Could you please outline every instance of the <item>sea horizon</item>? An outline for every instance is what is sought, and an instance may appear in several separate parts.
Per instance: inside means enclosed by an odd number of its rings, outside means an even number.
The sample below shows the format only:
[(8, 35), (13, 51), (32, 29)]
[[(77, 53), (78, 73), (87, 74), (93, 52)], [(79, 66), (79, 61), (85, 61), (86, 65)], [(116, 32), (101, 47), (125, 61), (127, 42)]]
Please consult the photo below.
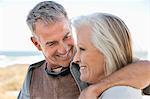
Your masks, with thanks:
[(37, 51), (0, 51), (0, 68), (1, 68), (15, 64), (31, 64), (39, 61), (44, 59), (43, 55), (41, 55), (43, 54)]
[[(44, 57), (41, 52), (37, 51), (0, 51), (0, 68), (3, 67), (5, 67), (9, 65), (18, 64), (30, 64), (40, 61), (44, 59)], [(136, 57), (140, 59), (148, 59), (148, 52), (144, 51), (135, 51), (134, 53), (134, 57)]]
[[(0, 69), (3, 68), (8, 67), (6, 66), (11, 66), (11, 65), (13, 66), (15, 64), (32, 64), (39, 61), (44, 59), (43, 55), (41, 55), (43, 54), (37, 51), (0, 51)], [(144, 59), (146, 59), (148, 56), (148, 52), (144, 51), (137, 51), (133, 53), (135, 54), (134, 55), (139, 58)], [(19, 92), (20, 91), (8, 91), (7, 94), (12, 95), (17, 97)], [(143, 95), (143, 99), (149, 99), (149, 96), (145, 95)]]

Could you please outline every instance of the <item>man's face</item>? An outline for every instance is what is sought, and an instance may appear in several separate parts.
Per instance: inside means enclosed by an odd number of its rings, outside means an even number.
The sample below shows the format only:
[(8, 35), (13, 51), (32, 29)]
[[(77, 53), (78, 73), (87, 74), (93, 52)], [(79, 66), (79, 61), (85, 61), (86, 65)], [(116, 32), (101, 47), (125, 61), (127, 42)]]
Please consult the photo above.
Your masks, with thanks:
[(38, 37), (38, 39), (34, 38), (35, 40), (32, 39), (32, 41), (38, 49), (42, 51), (48, 63), (53, 69), (61, 66), (64, 67), (65, 67), (69, 66), (71, 59), (72, 61), (73, 56), (73, 52), (74, 48), (73, 41), (71, 34), (71, 29), (69, 23), (67, 19), (63, 19), (62, 21), (57, 22), (53, 24), (45, 24), (44, 22), (38, 21), (36, 22), (35, 27), (36, 25), (35, 32), (35, 33)]

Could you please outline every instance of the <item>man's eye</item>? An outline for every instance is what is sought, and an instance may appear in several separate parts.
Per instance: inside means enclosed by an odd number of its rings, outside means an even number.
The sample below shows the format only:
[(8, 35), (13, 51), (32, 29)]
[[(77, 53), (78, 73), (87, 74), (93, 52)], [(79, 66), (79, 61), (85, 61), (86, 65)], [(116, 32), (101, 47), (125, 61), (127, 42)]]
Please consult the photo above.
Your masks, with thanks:
[(71, 33), (70, 33), (64, 38), (66, 39), (70, 39), (71, 37)]
[(49, 46), (53, 46), (55, 44), (53, 43), (49, 44), (47, 45)]
[(71, 35), (69, 35), (64, 38), (68, 39), (71, 38)]
[(57, 43), (53, 42), (52, 43), (48, 43), (47, 46), (51, 47), (55, 45)]

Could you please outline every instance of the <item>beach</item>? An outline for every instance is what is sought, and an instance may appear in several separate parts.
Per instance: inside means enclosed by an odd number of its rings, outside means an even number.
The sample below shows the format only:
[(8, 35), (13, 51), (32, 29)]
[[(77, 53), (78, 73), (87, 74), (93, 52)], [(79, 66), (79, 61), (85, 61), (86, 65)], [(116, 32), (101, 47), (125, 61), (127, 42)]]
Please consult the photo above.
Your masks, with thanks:
[[(5, 68), (0, 68), (0, 99), (16, 99), (20, 90), (20, 89), (22, 86), (27, 70), (27, 69), (29, 65), (27, 64), (15, 64), (13, 65), (5, 66)], [(143, 96), (143, 99), (150, 99), (150, 96)]]
[(42, 54), (38, 52), (30, 51), (0, 51), (0, 99), (16, 99), (21, 88), (24, 80), (25, 78), (25, 77), (29, 64), (31, 64), (35, 63), (44, 59)]
[(6, 68), (0, 68), (0, 99), (16, 99), (20, 89), (23, 83), (26, 73), (28, 66), (27, 64), (15, 64), (13, 65), (9, 65), (4, 67)]
[[(0, 50), (0, 99), (16, 99), (21, 88), (28, 68), (29, 64), (31, 64), (35, 63), (44, 59), (43, 55), (41, 53), (35, 52), (3, 52), (5, 51), (1, 52)], [(141, 58), (145, 58), (147, 54), (148, 53), (137, 53), (137, 57), (138, 55)], [(150, 99), (150, 96), (143, 96), (143, 99)]]

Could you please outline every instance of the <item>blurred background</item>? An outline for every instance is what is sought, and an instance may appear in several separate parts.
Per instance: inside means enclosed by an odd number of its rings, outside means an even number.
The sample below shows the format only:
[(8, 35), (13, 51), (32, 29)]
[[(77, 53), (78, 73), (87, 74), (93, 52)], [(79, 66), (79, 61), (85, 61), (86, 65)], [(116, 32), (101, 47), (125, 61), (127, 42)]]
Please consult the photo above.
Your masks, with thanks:
[[(15, 99), (22, 84), (28, 65), (32, 63), (43, 59), (43, 57), (41, 53), (36, 49), (30, 40), (31, 34), (30, 30), (29, 29), (26, 24), (26, 17), (28, 13), (38, 2), (43, 1), (41, 0), (0, 0), (0, 99)], [(131, 32), (134, 51), (134, 56), (139, 58), (141, 59), (145, 59), (150, 60), (150, 27), (149, 29), (150, 23), (150, 0), (53, 0), (63, 5), (66, 9), (70, 18), (83, 14), (87, 14), (95, 12), (99, 12), (110, 13), (116, 15), (122, 19), (126, 24), (129, 28)]]

